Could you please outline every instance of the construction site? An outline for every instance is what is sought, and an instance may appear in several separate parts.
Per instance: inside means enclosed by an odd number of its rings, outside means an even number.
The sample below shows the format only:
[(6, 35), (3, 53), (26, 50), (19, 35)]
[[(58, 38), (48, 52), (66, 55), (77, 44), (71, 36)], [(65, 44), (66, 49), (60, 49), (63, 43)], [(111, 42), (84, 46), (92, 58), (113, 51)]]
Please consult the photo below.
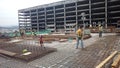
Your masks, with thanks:
[(83, 51), (79, 45), (79, 48), (77, 49), (75, 48), (76, 44), (76, 37), (75, 33), (66, 34), (60, 33), (62, 34), (49, 33), (51, 34), (40, 34), (43, 36), (44, 46), (45, 47), (41, 47), (39, 43), (39, 34), (36, 35), (38, 36), (24, 35), (24, 37), (20, 36), (13, 36), (13, 37), (9, 35), (7, 36), (0, 36), (0, 68), (119, 68), (120, 62), (120, 52), (119, 54), (120, 48), (120, 36), (116, 33), (103, 33), (103, 37), (99, 38), (98, 33), (94, 33), (86, 34), (84, 36), (84, 47)]
[[(120, 1), (118, 0), (64, 0), (58, 2), (42, 5), (40, 5), (24, 9), (22, 9), (18, 10), (18, 15), (19, 29), (13, 32), (0, 32), (0, 68), (120, 68), (120, 7)], [(82, 34), (78, 41), (78, 36), (77, 32), (80, 26), (82, 26), (81, 31)], [(76, 46), (77, 44), (81, 44), (77, 49)], [(82, 43), (83, 43), (83, 47), (82, 48)], [(77, 42), (82, 41), (79, 43)]]

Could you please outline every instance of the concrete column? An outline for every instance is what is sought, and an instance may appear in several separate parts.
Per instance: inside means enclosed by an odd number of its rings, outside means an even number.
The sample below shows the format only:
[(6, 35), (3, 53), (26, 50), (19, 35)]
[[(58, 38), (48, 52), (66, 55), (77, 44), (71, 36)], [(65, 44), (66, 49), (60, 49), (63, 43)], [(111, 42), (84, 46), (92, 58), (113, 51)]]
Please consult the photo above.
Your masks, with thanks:
[(31, 24), (30, 29), (31, 30), (32, 30), (32, 26), (31, 17), (31, 13), (29, 9), (30, 19), (29, 17), (30, 21), (30, 26)]
[(55, 11), (55, 6), (53, 7), (54, 15), (54, 27), (56, 33), (56, 19), (55, 14), (56, 16)]
[(36, 9), (37, 15), (37, 31), (39, 31), (39, 27), (38, 16), (38, 9)]
[(107, 28), (107, 8), (108, 8), (107, 4), (107, 0), (105, 0), (105, 28)]
[(26, 33), (26, 16), (24, 14), (24, 29)]
[(45, 16), (45, 29), (47, 29), (47, 25), (46, 16), (46, 11), (47, 13), (46, 8), (44, 8)]
[(78, 15), (77, 11), (78, 13), (77, 6), (77, 2), (75, 3), (76, 11), (76, 23), (75, 32), (78, 28)]
[[(31, 31), (31, 22), (29, 22), (30, 26), (28, 27), (30, 28), (29, 31)], [(27, 19), (31, 20), (30, 17), (30, 9), (29, 11), (29, 18)]]
[(65, 8), (66, 10), (65, 3), (64, 6), (64, 29), (66, 33), (66, 13)]
[(89, 26), (91, 27), (92, 24), (91, 19), (91, 0), (89, 0), (89, 24), (90, 22)]
[(32, 26), (31, 15), (31, 11), (29, 11), (30, 13), (30, 17), (31, 29), (32, 31)]

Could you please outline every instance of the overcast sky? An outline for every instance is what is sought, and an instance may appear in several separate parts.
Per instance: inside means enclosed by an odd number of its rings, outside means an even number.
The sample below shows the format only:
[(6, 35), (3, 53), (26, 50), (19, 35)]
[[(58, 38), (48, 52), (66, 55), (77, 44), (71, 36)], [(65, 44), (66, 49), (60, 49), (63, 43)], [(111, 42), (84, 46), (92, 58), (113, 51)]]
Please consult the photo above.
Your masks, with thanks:
[(21, 9), (22, 9), (35, 6), (40, 5), (51, 3), (59, 1), (62, 1), (60, 0), (0, 0), (0, 26), (11, 26), (18, 25), (18, 10)]

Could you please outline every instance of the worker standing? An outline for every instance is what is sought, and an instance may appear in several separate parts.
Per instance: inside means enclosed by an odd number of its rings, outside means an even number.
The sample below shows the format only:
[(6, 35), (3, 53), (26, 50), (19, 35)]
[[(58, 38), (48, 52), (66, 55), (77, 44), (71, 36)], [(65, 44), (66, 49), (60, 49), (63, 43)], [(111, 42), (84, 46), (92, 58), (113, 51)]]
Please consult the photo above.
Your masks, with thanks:
[(36, 32), (35, 30), (31, 30), (31, 37), (34, 39), (37, 37)]
[(83, 45), (83, 29), (82, 28), (84, 27), (79, 27), (79, 28), (76, 32), (77, 37), (76, 40), (77, 40), (76, 49), (78, 49), (79, 41), (81, 44), (81, 48), (83, 49), (84, 48)]
[(103, 28), (100, 24), (99, 27), (99, 37), (102, 37)]
[(39, 40), (41, 48), (43, 48), (44, 47), (45, 49), (43, 42), (43, 37), (44, 36), (40, 35)]

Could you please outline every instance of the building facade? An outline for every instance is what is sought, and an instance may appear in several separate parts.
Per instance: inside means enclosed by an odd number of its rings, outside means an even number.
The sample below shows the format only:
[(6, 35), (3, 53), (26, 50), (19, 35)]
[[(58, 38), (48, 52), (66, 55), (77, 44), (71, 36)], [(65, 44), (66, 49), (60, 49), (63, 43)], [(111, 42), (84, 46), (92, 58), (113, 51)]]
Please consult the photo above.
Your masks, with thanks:
[[(24, 29), (28, 31), (32, 29), (34, 29), (38, 31), (47, 29), (52, 31), (55, 32), (62, 31), (60, 30), (67, 32), (65, 31), (69, 31), (73, 30), (79, 26), (77, 25), (83, 25), (83, 20), (81, 18), (81, 13), (85, 13), (85, 20), (84, 22), (86, 27), (93, 26), (91, 27), (95, 27), (99, 25), (100, 24), (107, 28), (107, 27), (112, 26), (118, 27), (117, 26), (117, 21), (120, 20), (120, 0), (63, 0), (65, 1), (61, 1), (53, 3), (42, 5), (37, 6), (24, 9), (18, 10), (19, 27), (20, 29)], [(75, 26), (76, 25), (78, 26)], [(74, 26), (76, 27), (73, 27)]]

